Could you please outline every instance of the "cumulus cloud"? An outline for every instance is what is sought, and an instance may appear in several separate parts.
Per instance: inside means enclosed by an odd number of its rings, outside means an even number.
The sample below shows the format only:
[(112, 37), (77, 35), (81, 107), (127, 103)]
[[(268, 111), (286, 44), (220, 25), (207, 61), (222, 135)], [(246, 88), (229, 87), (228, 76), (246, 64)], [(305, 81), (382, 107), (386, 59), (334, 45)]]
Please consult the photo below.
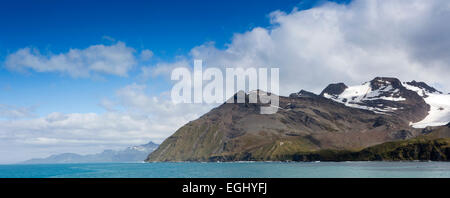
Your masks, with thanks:
[[(267, 28), (257, 27), (247, 32), (235, 35), (230, 43), (223, 49), (216, 48), (213, 43), (207, 43), (192, 49), (189, 57), (193, 59), (203, 59), (208, 67), (280, 67), (280, 92), (284, 95), (297, 91), (302, 88), (318, 92), (328, 84), (334, 82), (344, 82), (348, 84), (360, 83), (371, 79), (377, 76), (390, 76), (397, 77), (403, 80), (417, 80), (424, 81), (443, 89), (450, 90), (450, 81), (448, 81), (450, 60), (450, 28), (447, 24), (450, 19), (450, 2), (446, 0), (391, 0), (387, 1), (379, 0), (356, 0), (346, 5), (331, 3), (325, 3), (317, 7), (306, 10), (299, 10), (295, 9), (289, 13), (275, 11), (270, 14), (271, 26)], [(158, 71), (166, 71), (160, 67)]]
[(134, 54), (135, 50), (132, 48), (128, 47), (122, 42), (118, 42), (112, 45), (94, 45), (84, 49), (71, 49), (66, 53), (42, 55), (37, 49), (28, 47), (19, 50), (7, 56), (5, 63), (6, 68), (17, 71), (25, 71), (32, 70), (38, 72), (57, 72), (69, 75), (73, 77), (89, 77), (95, 74), (105, 74), (121, 76), (126, 76), (136, 63), (136, 59)]

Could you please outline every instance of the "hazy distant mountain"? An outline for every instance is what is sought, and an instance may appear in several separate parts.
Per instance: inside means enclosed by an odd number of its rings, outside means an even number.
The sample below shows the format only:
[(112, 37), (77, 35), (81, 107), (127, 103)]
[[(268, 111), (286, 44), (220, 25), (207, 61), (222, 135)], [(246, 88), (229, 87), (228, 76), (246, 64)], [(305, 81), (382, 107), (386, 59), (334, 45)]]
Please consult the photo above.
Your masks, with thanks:
[[(364, 159), (402, 159), (401, 155), (407, 160), (413, 159), (428, 160), (450, 160), (450, 145), (448, 140), (434, 142), (434, 139), (450, 138), (450, 128), (444, 125), (450, 122), (450, 95), (442, 93), (422, 82), (402, 82), (396, 78), (378, 77), (370, 81), (356, 86), (348, 86), (342, 83), (331, 84), (318, 95), (304, 90), (286, 97), (280, 96), (278, 112), (274, 114), (259, 114), (260, 107), (266, 105), (259, 103), (249, 103), (247, 94), (246, 103), (225, 103), (202, 116), (198, 119), (190, 122), (179, 129), (162, 143), (160, 147), (149, 155), (146, 161), (203, 161), (274, 160), (297, 160), (302, 161), (315, 160)], [(396, 144), (387, 144), (377, 147), (372, 146), (395, 141), (407, 141)], [(381, 152), (368, 155), (363, 155), (357, 151), (368, 152)], [(426, 141), (420, 141), (416, 139), (427, 136)], [(342, 152), (345, 156), (337, 157)], [(361, 151), (366, 148), (374, 148), (367, 150)]]
[(113, 150), (105, 150), (102, 152), (97, 154), (83, 155), (76, 154), (72, 153), (66, 153), (54, 155), (50, 156), (46, 158), (41, 158), (28, 160), (21, 163), (32, 164), (41, 164), (64, 163), (85, 163), (108, 162), (137, 162), (142, 161), (152, 152), (160, 145), (150, 142), (149, 143), (137, 146), (132, 146), (125, 149), (117, 151)]

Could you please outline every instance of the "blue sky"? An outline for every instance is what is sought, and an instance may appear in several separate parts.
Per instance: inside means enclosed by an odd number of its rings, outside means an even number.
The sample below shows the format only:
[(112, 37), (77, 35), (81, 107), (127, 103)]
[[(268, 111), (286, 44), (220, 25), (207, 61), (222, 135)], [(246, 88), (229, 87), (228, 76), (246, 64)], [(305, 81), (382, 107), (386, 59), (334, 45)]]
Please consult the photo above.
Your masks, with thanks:
[(215, 41), (219, 47), (229, 41), (234, 33), (247, 31), (256, 26), (266, 26), (270, 24), (266, 15), (275, 10), (291, 11), (294, 7), (305, 8), (311, 7), (319, 2), (308, 0), (303, 1), (295, 0), (270, 1), (266, 0), (254, 0), (240, 1), (236, 0), (222, 1), (208, 1), (194, 0), (188, 1), (178, 0), (156, 1), (89, 1), (85, 0), (77, 1), (27, 1), (17, 0), (15, 1), (3, 1), (0, 10), (0, 22), (2, 26), (1, 39), (2, 54), (30, 45), (54, 51), (64, 51), (68, 48), (82, 48), (97, 43), (104, 43), (103, 36), (108, 36), (125, 42), (129, 45), (139, 49), (152, 47), (161, 58), (171, 58), (175, 55), (186, 53), (190, 48), (208, 41)]
[[(275, 10), (291, 11), (295, 6), (302, 8), (309, 8), (318, 3), (314, 1), (285, 0), (281, 1), (235, 1), (187, 1), (179, 0), (157, 1), (20, 1), (3, 1), (0, 10), (0, 60), (4, 60), (7, 55), (25, 47), (32, 47), (37, 49), (43, 54), (53, 54), (64, 53), (71, 49), (83, 49), (95, 44), (112, 44), (117, 41), (125, 42), (129, 46), (137, 50), (150, 49), (154, 54), (150, 62), (145, 64), (153, 64), (159, 61), (170, 61), (181, 55), (187, 54), (193, 47), (212, 41), (219, 48), (223, 48), (226, 43), (230, 42), (233, 34), (247, 31), (259, 26), (265, 27), (270, 26), (268, 14)], [(36, 111), (41, 116), (55, 111), (68, 113), (73, 112), (85, 113), (90, 112), (101, 112), (102, 108), (98, 106), (98, 101), (105, 97), (111, 96), (117, 88), (132, 82), (138, 73), (138, 68), (133, 69), (129, 78), (110, 76), (101, 76), (105, 79), (74, 79), (58, 73), (39, 73), (29, 72), (25, 74), (10, 71), (2, 67), (0, 71), (1, 82), (0, 103), (22, 106), (37, 106)], [(155, 91), (162, 91), (157, 87), (162, 85), (157, 80), (149, 83)], [(163, 89), (169, 88), (165, 85)]]
[(210, 110), (215, 105), (201, 104), (173, 105), (168, 97), (172, 84), (168, 77), (174, 67), (191, 67), (193, 59), (202, 59), (208, 67), (280, 67), (280, 91), (283, 96), (304, 89), (319, 93), (328, 83), (343, 82), (349, 85), (359, 84), (378, 76), (393, 76), (405, 81), (415, 80), (424, 81), (444, 92), (450, 92), (449, 70), (450, 60), (450, 26), (446, 25), (450, 17), (450, 2), (446, 0), (339, 0), (335, 1), (291, 0), (271, 1), (267, 0), (227, 1), (174, 0), (156, 1), (65, 1), (61, 0), (41, 1), (6, 0), (0, 2), (0, 163), (8, 163), (65, 152), (94, 153), (106, 149), (116, 149), (150, 141), (161, 142), (181, 126)]

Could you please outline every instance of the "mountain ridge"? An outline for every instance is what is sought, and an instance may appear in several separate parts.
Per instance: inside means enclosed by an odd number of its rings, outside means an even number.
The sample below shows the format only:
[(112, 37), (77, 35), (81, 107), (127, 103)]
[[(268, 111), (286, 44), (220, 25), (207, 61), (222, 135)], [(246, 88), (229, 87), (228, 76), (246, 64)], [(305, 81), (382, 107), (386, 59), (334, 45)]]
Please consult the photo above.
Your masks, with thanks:
[(431, 87), (425, 84), (411, 83), (406, 88), (404, 83), (395, 78), (378, 77), (359, 86), (348, 86), (342, 83), (331, 84), (319, 95), (303, 90), (289, 95), (289, 97), (280, 96), (279, 109), (277, 113), (268, 115), (260, 115), (258, 110), (262, 103), (225, 103), (213, 109), (198, 119), (190, 122), (179, 129), (162, 143), (159, 148), (149, 155), (146, 161), (212, 161), (220, 159), (227, 161), (246, 160), (276, 161), (285, 160), (285, 156), (295, 156), (293, 154), (317, 152), (323, 150), (334, 150), (338, 151), (353, 150), (359, 150), (388, 142), (408, 140), (429, 133), (431, 129), (414, 128), (412, 124), (422, 121), (430, 114), (432, 105), (429, 105), (417, 90), (421, 90), (427, 93), (431, 91), (436, 94)]
[(20, 163), (23, 164), (39, 164), (62, 163), (92, 163), (115, 162), (134, 162), (143, 161), (146, 157), (149, 154), (156, 149), (159, 145), (151, 141), (150, 142), (142, 145), (128, 147), (122, 150), (116, 150), (118, 151), (108, 149), (100, 153), (94, 154), (82, 155), (74, 153), (64, 153), (52, 155), (48, 157), (44, 158), (34, 158)]

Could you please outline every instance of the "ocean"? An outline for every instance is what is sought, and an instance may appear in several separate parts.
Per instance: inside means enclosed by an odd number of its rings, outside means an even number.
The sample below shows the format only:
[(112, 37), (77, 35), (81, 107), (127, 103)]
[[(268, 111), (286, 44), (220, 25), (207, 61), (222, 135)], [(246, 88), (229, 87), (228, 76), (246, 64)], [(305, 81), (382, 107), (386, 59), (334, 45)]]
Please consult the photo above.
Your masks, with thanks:
[(28, 165), (24, 164), (12, 165), (0, 165), (0, 178), (217, 178), (317, 178), (450, 178), (450, 162), (244, 162), (210, 163), (184, 162), (162, 162), (160, 163), (110, 163), (76, 164), (44, 164)]

